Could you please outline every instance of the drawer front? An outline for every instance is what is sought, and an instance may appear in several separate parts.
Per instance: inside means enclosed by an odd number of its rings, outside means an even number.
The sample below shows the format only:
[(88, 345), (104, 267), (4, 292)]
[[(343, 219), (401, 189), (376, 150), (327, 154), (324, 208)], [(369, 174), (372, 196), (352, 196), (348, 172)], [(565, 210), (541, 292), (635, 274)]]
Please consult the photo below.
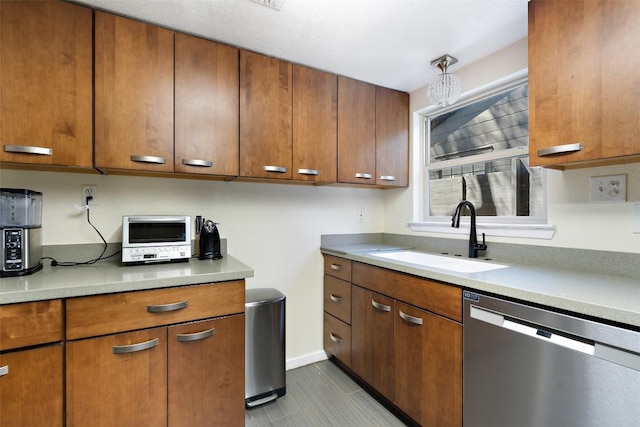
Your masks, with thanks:
[(5, 350), (61, 341), (63, 340), (63, 313), (61, 300), (51, 300), (5, 305), (0, 305), (0, 350)]
[(339, 360), (349, 367), (351, 367), (351, 327), (347, 324), (325, 312), (324, 315), (324, 332), (323, 337), (324, 349), (335, 356)]
[(324, 279), (324, 310), (337, 318), (350, 325), (351, 323), (351, 283), (325, 274)]
[(83, 338), (196, 320), (244, 312), (245, 296), (245, 282), (241, 280), (209, 284), (130, 292), (68, 299), (66, 303), (66, 328), (67, 340)]
[(368, 289), (449, 318), (458, 322), (462, 322), (462, 290), (457, 287), (410, 275), (396, 272), (362, 263), (353, 262), (353, 283)]
[(325, 274), (347, 281), (351, 281), (352, 267), (352, 262), (346, 259), (334, 256), (328, 255), (324, 255), (324, 270)]

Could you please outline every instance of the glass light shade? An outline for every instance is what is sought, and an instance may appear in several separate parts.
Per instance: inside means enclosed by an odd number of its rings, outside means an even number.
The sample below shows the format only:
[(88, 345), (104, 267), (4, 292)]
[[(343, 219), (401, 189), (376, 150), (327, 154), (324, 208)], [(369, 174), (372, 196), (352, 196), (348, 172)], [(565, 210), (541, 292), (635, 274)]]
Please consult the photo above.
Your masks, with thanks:
[(447, 73), (442, 73), (435, 78), (428, 86), (427, 93), (429, 100), (434, 104), (441, 106), (447, 106), (452, 104), (459, 98), (462, 88), (460, 79), (456, 75)]

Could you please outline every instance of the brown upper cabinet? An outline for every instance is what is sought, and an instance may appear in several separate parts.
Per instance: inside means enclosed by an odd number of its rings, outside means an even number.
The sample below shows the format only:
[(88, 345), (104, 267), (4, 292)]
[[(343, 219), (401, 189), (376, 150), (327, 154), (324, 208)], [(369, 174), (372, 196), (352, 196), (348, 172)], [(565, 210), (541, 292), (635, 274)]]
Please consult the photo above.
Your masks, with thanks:
[(95, 166), (100, 169), (140, 170), (159, 172), (173, 172), (173, 136), (174, 32), (153, 25), (98, 11), (95, 15)]
[(634, 54), (640, 41), (640, 2), (633, 0), (609, 1), (602, 0), (548, 1), (532, 0), (529, 4), (529, 90), (530, 162), (532, 166), (547, 166), (559, 168), (592, 166), (640, 161), (640, 103), (637, 90), (640, 86), (640, 56)]
[(175, 172), (231, 176), (237, 176), (239, 167), (239, 90), (238, 49), (188, 35), (176, 33), (175, 40)]
[(0, 161), (7, 164), (31, 164), (35, 165), (92, 168), (92, 9), (64, 2), (52, 1), (0, 1), (0, 95)]
[(272, 57), (241, 50), (240, 55), (240, 177), (291, 179), (292, 173), (292, 64)]
[(409, 142), (408, 138), (409, 120), (409, 94), (380, 87), (376, 87), (376, 100), (375, 104), (376, 128), (376, 185), (403, 187), (408, 186)]
[(338, 81), (338, 183), (375, 184), (376, 167), (375, 138), (375, 111), (376, 89), (374, 85), (345, 77), (339, 76)]
[(337, 179), (337, 112), (338, 108), (337, 75), (298, 65), (293, 65), (293, 179), (312, 182), (335, 183)]

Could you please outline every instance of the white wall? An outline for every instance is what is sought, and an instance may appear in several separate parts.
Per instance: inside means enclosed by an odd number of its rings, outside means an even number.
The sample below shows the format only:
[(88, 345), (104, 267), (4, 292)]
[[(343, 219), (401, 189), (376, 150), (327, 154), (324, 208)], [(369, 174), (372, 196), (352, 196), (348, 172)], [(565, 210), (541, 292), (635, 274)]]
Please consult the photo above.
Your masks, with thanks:
[[(500, 238), (494, 237), (488, 239), (488, 245), (492, 241), (534, 245), (640, 253), (640, 234), (632, 234), (632, 211), (634, 203), (640, 203), (640, 163), (623, 165), (562, 171), (547, 170), (548, 217), (551, 224), (555, 225), (556, 231), (551, 240), (534, 239)], [(420, 170), (422, 162), (419, 153), (420, 139), (412, 132), (411, 136), (412, 152), (410, 189), (385, 191), (385, 232), (391, 233), (441, 237), (464, 238), (459, 236), (437, 233), (414, 233), (407, 226), (419, 209), (413, 202), (413, 193), (420, 185)], [(528, 67), (526, 38), (499, 52), (480, 61), (461, 68), (454, 66), (451, 70), (461, 78), (464, 92), (470, 91)], [(589, 203), (588, 190), (589, 177), (613, 174), (627, 174), (628, 202), (624, 203), (605, 204)], [(411, 93), (412, 130), (417, 126), (413, 121), (415, 112), (428, 107), (426, 86)]]
[[(383, 232), (383, 194), (382, 190), (253, 183), (227, 182), (158, 178), (130, 177), (48, 172), (1, 170), (0, 177), (2, 187), (25, 188), (43, 192), (43, 241), (44, 245), (99, 243), (99, 238), (86, 221), (85, 213), (76, 210), (73, 205), (80, 204), (80, 184), (97, 184), (99, 203), (91, 212), (91, 220), (109, 242), (121, 242), (121, 216), (128, 214), (170, 214), (201, 215), (219, 222), (221, 237), (227, 238), (229, 253), (254, 269), (255, 277), (247, 280), (247, 288), (275, 287), (287, 296), (287, 359), (297, 358), (322, 351), (322, 282), (323, 262), (319, 250), (321, 234)], [(356, 223), (356, 208), (365, 208), (365, 224)]]

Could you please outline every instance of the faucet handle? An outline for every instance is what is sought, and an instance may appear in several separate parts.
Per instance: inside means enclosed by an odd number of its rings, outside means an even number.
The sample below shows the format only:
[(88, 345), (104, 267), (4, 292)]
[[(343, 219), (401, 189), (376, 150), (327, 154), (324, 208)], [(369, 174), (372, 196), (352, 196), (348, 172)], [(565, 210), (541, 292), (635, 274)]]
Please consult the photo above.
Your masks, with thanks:
[(475, 249), (484, 251), (487, 250), (487, 246), (485, 243), (485, 233), (482, 233), (482, 244), (475, 244)]

